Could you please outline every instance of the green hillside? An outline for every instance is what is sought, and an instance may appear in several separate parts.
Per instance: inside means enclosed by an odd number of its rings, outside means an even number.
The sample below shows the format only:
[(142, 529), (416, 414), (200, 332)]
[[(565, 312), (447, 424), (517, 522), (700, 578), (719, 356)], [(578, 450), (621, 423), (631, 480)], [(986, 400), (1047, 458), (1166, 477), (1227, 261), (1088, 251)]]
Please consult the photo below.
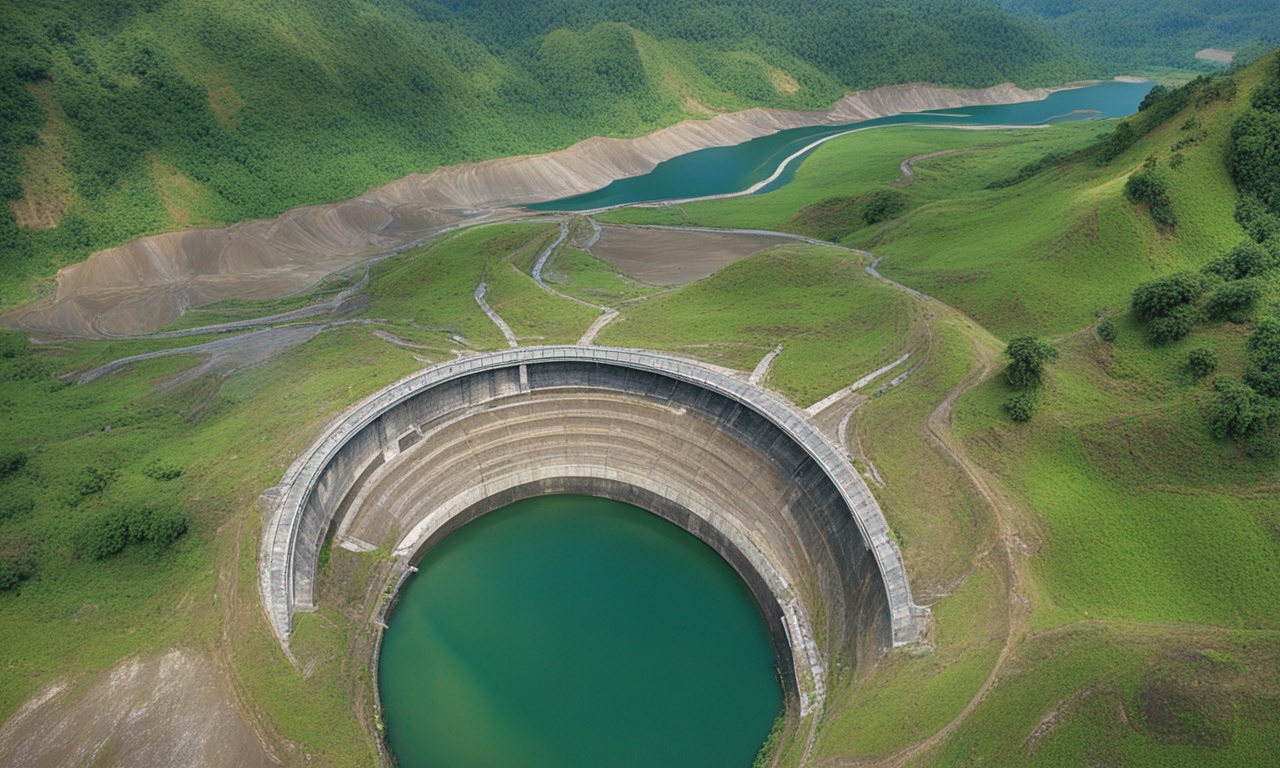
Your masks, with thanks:
[[(1275, 217), (1280, 61), (1274, 53), (1249, 69), (1157, 95), (1128, 121), (963, 136), (906, 127), (854, 134), (822, 146), (787, 188), (765, 195), (661, 209), (624, 209), (601, 217), (620, 221), (722, 226), (769, 226), (832, 239), (882, 255), (881, 273), (937, 298), (929, 355), (912, 383), (867, 403), (851, 425), (857, 451), (874, 461), (886, 485), (875, 490), (902, 544), (916, 590), (939, 591), (937, 649), (925, 658), (890, 657), (866, 683), (846, 689), (843, 708), (825, 725), (816, 748), (820, 759), (890, 755), (946, 726), (990, 674), (1003, 641), (1007, 656), (982, 704), (919, 765), (1266, 765), (1280, 731), (1274, 701), (1280, 650), (1280, 518), (1275, 500), (1280, 468), (1280, 402), (1275, 383), (1280, 364), (1280, 252)], [(1059, 352), (1033, 398), (1034, 414), (1026, 425), (1012, 422), (1007, 407), (1012, 393), (998, 356), (1007, 340), (1029, 331), (1049, 340)], [(866, 203), (877, 196), (896, 196), (898, 215), (868, 224)], [(902, 157), (950, 151), (919, 163), (913, 184), (895, 187)], [(991, 563), (995, 529), (1003, 530), (1010, 554)], [(930, 420), (954, 396), (947, 428)], [(1146, 313), (1152, 295), (1164, 296), (1168, 309)], [(1160, 221), (1151, 199), (1163, 199), (1170, 217)]]
[(1114, 68), (1163, 66), (1186, 68), (1195, 64), (1194, 54), (1199, 50), (1213, 48), (1237, 51), (1246, 59), (1266, 51), (1266, 44), (1275, 45), (1280, 27), (1280, 5), (1252, 0), (1164, 0), (1158, 3), (1147, 0), (998, 0), (999, 5), (1022, 16), (1040, 21), (1098, 61)]
[(848, 89), (911, 81), (975, 87), (1011, 80), (1027, 85), (1052, 85), (1087, 73), (1088, 68), (1047, 32), (977, 0), (896, 4), (892, 9), (864, 0), (816, 3), (616, 2), (520, 3), (521, 23), (513, 23), (507, 2), (447, 3), (400, 0), (273, 0), (261, 3), (4, 1), (0, 6), (0, 196), (11, 203), (0, 209), (0, 308), (28, 299), (36, 282), (96, 250), (149, 233), (268, 216), (299, 206), (353, 197), (378, 184), (441, 165), (561, 148), (591, 136), (639, 135), (683, 119), (758, 105), (816, 109), (830, 104)]

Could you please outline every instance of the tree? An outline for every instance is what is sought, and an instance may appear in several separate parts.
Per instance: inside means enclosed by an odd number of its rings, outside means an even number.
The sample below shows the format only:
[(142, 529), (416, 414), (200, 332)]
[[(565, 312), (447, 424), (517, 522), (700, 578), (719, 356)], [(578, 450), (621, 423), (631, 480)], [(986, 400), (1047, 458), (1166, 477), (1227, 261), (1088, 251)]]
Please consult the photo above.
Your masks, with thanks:
[(1009, 383), (1014, 389), (1023, 390), (1038, 386), (1042, 379), (1044, 366), (1058, 358), (1058, 351), (1052, 344), (1031, 334), (1024, 334), (1011, 339), (1004, 352), (1005, 356), (1009, 358), (1010, 362), (1006, 370), (1006, 377)]

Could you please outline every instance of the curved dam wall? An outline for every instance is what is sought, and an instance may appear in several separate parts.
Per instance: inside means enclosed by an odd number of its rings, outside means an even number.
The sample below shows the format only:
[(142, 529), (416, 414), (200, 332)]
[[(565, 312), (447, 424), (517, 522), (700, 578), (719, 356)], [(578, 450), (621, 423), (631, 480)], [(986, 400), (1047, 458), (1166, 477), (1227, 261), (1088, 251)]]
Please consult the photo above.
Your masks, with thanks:
[(656, 353), (594, 347), (538, 347), (514, 349), (442, 364), (410, 376), (350, 408), (295, 462), (275, 491), (275, 503), (263, 534), (259, 577), (266, 611), (277, 634), (287, 644), (294, 611), (314, 608), (316, 570), (320, 548), (330, 531), (337, 545), (360, 551), (388, 544), (407, 564), (469, 520), (518, 499), (558, 492), (586, 493), (628, 502), (666, 518), (704, 540), (732, 564), (755, 595), (773, 634), (785, 690), (806, 716), (824, 700), (828, 669), (872, 662), (884, 649), (918, 640), (928, 612), (913, 605), (903, 563), (873, 496), (839, 451), (795, 410), (757, 387), (695, 363)]

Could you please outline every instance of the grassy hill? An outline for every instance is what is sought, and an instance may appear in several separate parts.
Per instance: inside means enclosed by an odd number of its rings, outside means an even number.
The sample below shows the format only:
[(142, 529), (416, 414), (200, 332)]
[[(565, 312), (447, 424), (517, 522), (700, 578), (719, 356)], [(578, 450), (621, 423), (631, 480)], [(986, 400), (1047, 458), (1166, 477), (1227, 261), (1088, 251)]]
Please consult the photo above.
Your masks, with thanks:
[[(1280, 66), (1274, 53), (1249, 69), (1167, 94), (1127, 121), (964, 136), (899, 128), (850, 135), (822, 147), (787, 188), (765, 195), (664, 209), (623, 209), (602, 218), (642, 222), (776, 227), (832, 239), (885, 256), (880, 271), (961, 311), (956, 317), (940, 307), (931, 323), (932, 348), (914, 384), (872, 400), (855, 416), (852, 441), (886, 480), (876, 491), (902, 544), (916, 592), (937, 597), (937, 650), (923, 659), (892, 657), (865, 683), (845, 689), (845, 703), (824, 727), (816, 749), (820, 758), (888, 755), (944, 727), (993, 673), (996, 682), (970, 716), (919, 765), (1264, 765), (1280, 732), (1273, 696), (1280, 667), (1280, 516), (1276, 513), (1278, 401), (1267, 394), (1274, 361), (1260, 352), (1280, 310), (1273, 205), (1274, 163), (1255, 164), (1277, 146), (1273, 106)], [(1011, 394), (998, 356), (1006, 340), (1028, 331), (1050, 338), (1058, 349), (1029, 424), (1012, 423), (1003, 406)], [(1188, 270), (1204, 282), (1185, 337), (1156, 343), (1130, 301), (1138, 287)], [(1223, 281), (1224, 256), (1263, 239), (1255, 301), (1232, 320), (1213, 314), (1213, 296), (1242, 280)], [(1244, 382), (1258, 419), (1249, 430), (1222, 435), (1213, 418)], [(1157, 222), (1151, 204), (1126, 194), (1130, 177), (1157, 176), (1174, 223)], [(900, 214), (869, 225), (863, 212), (874, 195), (898, 196)], [(948, 152), (919, 162), (914, 183), (895, 187), (901, 157)], [(1218, 363), (1208, 376), (1191, 369), (1191, 351), (1207, 350)]]

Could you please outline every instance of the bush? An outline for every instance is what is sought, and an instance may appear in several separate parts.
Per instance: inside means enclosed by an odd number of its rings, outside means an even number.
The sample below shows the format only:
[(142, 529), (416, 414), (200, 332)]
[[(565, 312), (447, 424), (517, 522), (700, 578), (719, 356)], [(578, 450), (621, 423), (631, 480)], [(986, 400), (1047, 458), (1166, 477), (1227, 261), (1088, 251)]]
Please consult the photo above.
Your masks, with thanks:
[(113, 470), (104, 469), (96, 467), (84, 467), (73, 482), (73, 488), (79, 500), (91, 496), (99, 494), (105, 490), (116, 477), (117, 473)]
[(1126, 196), (1134, 203), (1147, 205), (1149, 213), (1157, 223), (1167, 227), (1175, 227), (1177, 221), (1168, 192), (1168, 186), (1163, 176), (1152, 164), (1148, 164), (1144, 169), (1132, 174), (1126, 182), (1125, 187)]
[(1244, 375), (1245, 382), (1260, 393), (1268, 397), (1280, 398), (1280, 320), (1272, 317), (1260, 322), (1246, 344), (1248, 363)]
[(1225, 285), (1211, 295), (1205, 307), (1205, 312), (1208, 317), (1215, 320), (1229, 320), (1236, 323), (1242, 323), (1248, 320), (1261, 293), (1261, 287), (1253, 280), (1236, 280)]
[(1152, 344), (1158, 346), (1182, 339), (1190, 332), (1196, 316), (1195, 307), (1188, 305), (1183, 305), (1163, 316), (1149, 320), (1146, 327), (1148, 338)]
[(1005, 356), (1009, 358), (1010, 362), (1006, 370), (1006, 377), (1010, 385), (1015, 389), (1022, 390), (1038, 386), (1042, 378), (1044, 365), (1057, 359), (1058, 350), (1050, 343), (1030, 334), (1026, 334), (1011, 339), (1004, 352)]
[(1271, 239), (1280, 237), (1280, 215), (1270, 212), (1262, 202), (1252, 195), (1242, 194), (1235, 211), (1235, 218), (1248, 235), (1253, 240), (1260, 243)]
[(12, 590), (31, 577), (34, 570), (33, 565), (29, 559), (8, 557), (0, 557), (0, 592), (6, 592)]
[(1210, 402), (1207, 415), (1210, 432), (1217, 439), (1233, 439), (1240, 440), (1258, 432), (1268, 424), (1273, 412), (1265, 399), (1249, 386), (1229, 379), (1218, 379), (1215, 383), (1215, 393)]
[(1225, 280), (1231, 281), (1264, 276), (1278, 265), (1276, 255), (1266, 246), (1254, 241), (1245, 241), (1205, 266), (1202, 271), (1207, 274), (1219, 276)]
[(21, 517), (31, 512), (34, 508), (34, 500), (30, 498), (16, 497), (7, 497), (0, 501), (0, 522)]
[(181, 477), (184, 472), (183, 468), (175, 464), (167, 462), (157, 459), (147, 464), (142, 470), (143, 474), (153, 480), (164, 482), (173, 480)]
[(1181, 307), (1195, 303), (1204, 292), (1204, 281), (1202, 276), (1189, 272), (1181, 272), (1139, 285), (1132, 296), (1132, 306), (1138, 318), (1145, 321), (1168, 315)]
[(15, 474), (23, 468), (27, 461), (27, 457), (25, 453), (18, 451), (6, 451), (0, 453), (0, 482)]
[(187, 531), (188, 524), (184, 516), (174, 510), (158, 510), (148, 507), (133, 506), (114, 510), (99, 517), (83, 530), (77, 548), (80, 555), (95, 560), (102, 560), (120, 553), (131, 544), (146, 544), (159, 551), (171, 545)]
[(1019, 423), (1024, 423), (1030, 420), (1034, 414), (1036, 407), (1036, 400), (1029, 392), (1019, 392), (1009, 397), (1004, 404), (1004, 408), (1012, 421)]
[(1218, 358), (1212, 350), (1205, 348), (1196, 348), (1187, 355), (1186, 366), (1196, 378), (1202, 378), (1213, 372), (1218, 367)]
[(1101, 319), (1097, 326), (1097, 331), (1098, 335), (1104, 342), (1111, 343), (1115, 342), (1118, 337), (1118, 332), (1113, 319), (1109, 317)]
[(122, 552), (129, 542), (128, 529), (122, 514), (108, 514), (95, 521), (83, 531), (76, 549), (82, 557), (87, 557), (93, 560), (102, 560)]
[(11, 359), (26, 356), (29, 352), (29, 340), (26, 334), (14, 331), (0, 330), (0, 359)]
[(896, 217), (906, 210), (908, 203), (908, 198), (904, 193), (893, 190), (876, 190), (865, 197), (862, 207), (862, 217), (867, 225), (873, 225)]

